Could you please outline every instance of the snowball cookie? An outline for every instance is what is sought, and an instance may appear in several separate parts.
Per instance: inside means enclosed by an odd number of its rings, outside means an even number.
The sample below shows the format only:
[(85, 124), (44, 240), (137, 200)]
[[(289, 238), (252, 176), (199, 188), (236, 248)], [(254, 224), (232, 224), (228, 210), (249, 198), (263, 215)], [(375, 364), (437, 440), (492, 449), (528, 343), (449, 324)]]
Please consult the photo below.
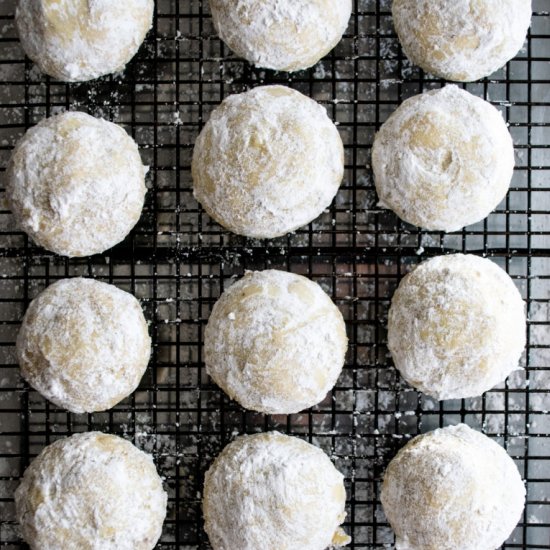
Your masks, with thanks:
[(372, 159), (376, 188), (382, 205), (392, 210), (406, 222), (430, 230), (454, 231), (484, 219), (506, 195), (512, 178), (514, 165), (514, 149), (511, 136), (499, 111), (489, 103), (453, 85), (412, 97), (404, 102), (383, 125), (374, 140)]
[(394, 0), (392, 7), (394, 25), (404, 51), (408, 58), (426, 71), (449, 80), (462, 81), (474, 81), (489, 75), (503, 66), (518, 53), (524, 43), (531, 20), (531, 0)]
[(192, 168), (195, 196), (210, 216), (229, 230), (248, 237), (269, 238), (283, 235), (311, 222), (329, 206), (337, 192), (344, 175), (344, 149), (339, 133), (323, 107), (313, 100), (294, 90), (281, 86), (264, 86), (227, 98), (214, 111), (198, 138), (194, 150)]
[(16, 511), (23, 537), (33, 550), (152, 550), (159, 538), (166, 513), (167, 497), (151, 457), (120, 437), (94, 432), (78, 434), (59, 440), (45, 448), (25, 472), (23, 479), (15, 494)]
[(32, 301), (25, 315), (17, 338), (16, 349), (22, 374), (31, 386), (56, 405), (76, 413), (100, 411), (109, 409), (133, 392), (140, 382), (149, 361), (151, 345), (147, 324), (139, 303), (134, 296), (111, 285), (90, 279), (74, 278), (60, 280), (47, 288)]
[(344, 521), (346, 495), (342, 474), (338, 472), (326, 454), (316, 447), (300, 439), (274, 432), (239, 437), (226, 447), (206, 473), (204, 489), (203, 509), (205, 521), (205, 529), (214, 550), (284, 550), (289, 549), (312, 550), (324, 550), (331, 545), (340, 546), (347, 544), (350, 539), (339, 526)]
[(407, 382), (419, 390), (439, 400), (464, 398), (478, 396), (504, 380), (511, 372), (518, 369), (518, 362), (526, 342), (526, 319), (523, 300), (513, 282), (506, 272), (489, 260), (472, 255), (453, 254), (434, 258), (422, 263), (402, 280), (393, 297), (389, 313), (388, 343), (395, 365)]
[(298, 412), (319, 403), (333, 387), (343, 367), (347, 346), (346, 329), (342, 314), (319, 285), (299, 275), (276, 270), (247, 272), (244, 277), (225, 291), (214, 306), (205, 331), (204, 352), (207, 373), (230, 397), (246, 408), (269, 414), (289, 414)]
[(473, 430), (464, 424), (436, 430), (415, 438), (404, 447), (390, 463), (385, 474), (381, 494), (381, 499), (385, 513), (396, 534), (396, 550), (496, 550), (506, 540), (519, 520), (524, 507), (525, 488), (517, 468), (504, 449), (486, 436)]
[(123, 240), (139, 220), (145, 197), (145, 174), (147, 170), (142, 164), (137, 145), (122, 128), (110, 122), (92, 117), (82, 112), (67, 112), (41, 121), (38, 125), (28, 130), (13, 151), (7, 170), (7, 197), (18, 224), (41, 246), (56, 253), (67, 256), (86, 256), (103, 252)]
[(90, 80), (123, 69), (126, 64), (136, 53), (152, 25), (154, 6), (154, 0), (19, 0), (15, 18), (16, 25), (22, 46), (29, 58), (34, 61), (43, 72), (59, 80), (71, 82)]
[(284, 71), (296, 71), (310, 67), (315, 64), (335, 47), (341, 39), (347, 27), (352, 11), (352, 0), (261, 0), (210, 0), (213, 23), (222, 40), (239, 56), (259, 67)]

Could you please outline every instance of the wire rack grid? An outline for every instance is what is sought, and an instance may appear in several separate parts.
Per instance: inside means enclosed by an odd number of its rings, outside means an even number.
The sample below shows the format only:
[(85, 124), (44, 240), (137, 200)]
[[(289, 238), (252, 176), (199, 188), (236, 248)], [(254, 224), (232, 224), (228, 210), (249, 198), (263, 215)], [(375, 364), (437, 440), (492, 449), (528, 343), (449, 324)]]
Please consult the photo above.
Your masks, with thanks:
[[(73, 433), (95, 429), (121, 435), (153, 454), (169, 493), (169, 512), (158, 548), (209, 549), (202, 523), (200, 500), (204, 472), (218, 452), (237, 434), (276, 429), (302, 437), (326, 450), (346, 477), (348, 499), (346, 528), (352, 537), (351, 549), (392, 548), (393, 536), (379, 503), (380, 484), (385, 465), (403, 444), (418, 433), (462, 421), (500, 441), (515, 460), (529, 489), (526, 509), (520, 523), (503, 548), (546, 549), (550, 547), (550, 161), (550, 0), (534, 0), (533, 23), (524, 50), (500, 72), (464, 88), (495, 103), (509, 123), (516, 147), (516, 170), (508, 198), (484, 221), (452, 234), (422, 231), (399, 221), (393, 214), (378, 207), (369, 164), (373, 134), (403, 99), (444, 83), (408, 63), (394, 34), (388, 0), (356, 0), (347, 32), (337, 48), (312, 69), (291, 75), (256, 69), (230, 53), (214, 33), (206, 0), (156, 0), (154, 25), (143, 47), (124, 72), (86, 84), (62, 84), (42, 75), (23, 54), (13, 24), (14, 0), (0, 1), (0, 171), (5, 169), (12, 147), (25, 131), (44, 117), (68, 109), (82, 110), (122, 124), (139, 143), (145, 163), (151, 166), (145, 210), (137, 227), (125, 241), (105, 254), (83, 259), (63, 259), (38, 248), (16, 228), (3, 196), (4, 178), (0, 177), (0, 546), (11, 549), (24, 548), (15, 520), (13, 493), (26, 466), (46, 444)], [(226, 95), (269, 83), (285, 83), (322, 103), (339, 126), (346, 150), (346, 176), (334, 204), (312, 224), (285, 237), (269, 241), (243, 239), (223, 230), (206, 216), (192, 196), (190, 161), (194, 140), (212, 110)], [(350, 346), (345, 367), (335, 388), (320, 405), (298, 415), (265, 416), (242, 410), (207, 379), (202, 363), (202, 332), (214, 302), (228, 285), (246, 270), (270, 267), (304, 274), (323, 286), (346, 317)], [(526, 301), (529, 315), (528, 340), (523, 369), (480, 398), (437, 402), (407, 387), (392, 366), (386, 347), (387, 312), (392, 294), (402, 276), (423, 259), (452, 251), (487, 255), (511, 274)], [(110, 282), (135, 294), (143, 303), (155, 347), (150, 366), (137, 392), (109, 412), (73, 416), (49, 404), (20, 380), (13, 344), (28, 301), (57, 279), (82, 275)]]

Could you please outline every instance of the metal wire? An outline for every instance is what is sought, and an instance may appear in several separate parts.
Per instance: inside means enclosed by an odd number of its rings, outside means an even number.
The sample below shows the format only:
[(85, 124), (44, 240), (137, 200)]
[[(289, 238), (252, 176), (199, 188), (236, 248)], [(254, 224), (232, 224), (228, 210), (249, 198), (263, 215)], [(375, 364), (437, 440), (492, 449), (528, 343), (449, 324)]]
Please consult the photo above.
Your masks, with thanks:
[[(533, 23), (525, 50), (491, 78), (464, 87), (494, 103), (504, 113), (515, 141), (517, 166), (509, 196), (488, 219), (454, 234), (420, 231), (378, 207), (368, 160), (374, 132), (402, 100), (424, 90), (442, 86), (444, 82), (423, 73), (404, 58), (393, 31), (388, 0), (356, 0), (348, 31), (339, 46), (313, 69), (290, 75), (256, 69), (231, 54), (215, 35), (206, 3), (198, 0), (157, 0), (154, 26), (143, 47), (124, 72), (86, 84), (63, 84), (43, 76), (23, 55), (13, 25), (14, 0), (0, 2), (0, 168), (4, 170), (12, 147), (25, 130), (46, 116), (65, 109), (79, 109), (124, 125), (139, 143), (144, 161), (151, 166), (146, 206), (140, 224), (124, 242), (105, 254), (84, 259), (63, 259), (36, 247), (15, 225), (4, 203), (0, 203), (0, 542), (5, 548), (24, 548), (15, 523), (13, 493), (26, 466), (46, 444), (72, 433), (95, 429), (122, 435), (154, 455), (170, 496), (168, 519), (158, 548), (209, 549), (202, 525), (200, 501), (204, 470), (235, 434), (275, 429), (306, 438), (328, 452), (345, 475), (348, 494), (347, 530), (353, 538), (351, 549), (390, 548), (394, 539), (379, 502), (380, 481), (388, 461), (412, 435), (462, 421), (499, 440), (514, 458), (527, 482), (528, 500), (523, 518), (504, 548), (547, 549), (550, 545), (550, 322), (550, 15), (550, 0), (535, 0)], [(346, 178), (334, 205), (315, 222), (285, 238), (268, 241), (246, 240), (221, 229), (206, 216), (192, 196), (190, 160), (194, 140), (212, 110), (226, 95), (267, 83), (284, 83), (320, 101), (338, 124), (346, 147)], [(529, 307), (526, 368), (480, 398), (438, 403), (412, 390), (399, 377), (387, 352), (385, 328), (390, 297), (403, 274), (424, 258), (457, 251), (488, 255), (513, 276)], [(202, 363), (202, 333), (213, 303), (231, 280), (248, 269), (287, 269), (318, 281), (337, 303), (347, 319), (350, 347), (344, 372), (324, 403), (295, 416), (265, 416), (242, 410), (207, 379)], [(141, 298), (155, 346), (151, 364), (137, 392), (109, 412), (75, 416), (53, 407), (21, 381), (13, 352), (19, 322), (31, 298), (56, 279), (81, 275), (111, 282)]]

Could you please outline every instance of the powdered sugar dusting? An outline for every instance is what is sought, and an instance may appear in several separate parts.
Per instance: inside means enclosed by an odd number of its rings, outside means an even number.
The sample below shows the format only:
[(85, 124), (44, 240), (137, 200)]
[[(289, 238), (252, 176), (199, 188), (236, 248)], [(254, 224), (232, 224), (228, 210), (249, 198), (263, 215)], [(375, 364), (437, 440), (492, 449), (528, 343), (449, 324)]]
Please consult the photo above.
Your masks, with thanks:
[(23, 375), (31, 385), (52, 402), (73, 412), (89, 412), (109, 409), (132, 392), (140, 382), (149, 360), (151, 345), (146, 322), (138, 301), (130, 294), (108, 284), (89, 279), (76, 278), (62, 280), (50, 286), (31, 303), (24, 318), (17, 340), (17, 353)]
[(428, 71), (447, 79), (459, 81), (474, 81), (489, 75), (503, 66), (518, 53), (524, 43), (531, 20), (531, 0), (394, 0), (392, 7), (394, 24), (404, 50), (411, 61)]
[(211, 0), (210, 4), (215, 27), (224, 42), (241, 57), (260, 67), (278, 70), (295, 71), (312, 66), (332, 49), (340, 40), (347, 26), (352, 10), (352, 0), (260, 0)]
[(493, 550), (501, 546), (520, 519), (525, 499), (525, 488), (515, 464), (503, 448), (489, 438), (465, 425), (461, 425), (439, 429), (414, 439), (405, 446), (391, 462), (385, 474), (381, 497), (386, 515), (396, 533), (396, 550)]
[(471, 255), (454, 254), (434, 258), (423, 263), (403, 279), (393, 297), (389, 313), (388, 344), (396, 367), (410, 384), (427, 394), (438, 399), (449, 399), (475, 397), (490, 389), (520, 367), (518, 363), (526, 342), (525, 304), (508, 274), (490, 260)]
[(254, 237), (272, 238), (294, 230), (312, 221), (329, 205), (337, 192), (344, 173), (344, 155), (342, 141), (336, 128), (322, 106), (298, 92), (282, 86), (266, 86), (226, 98), (214, 112), (196, 142), (193, 157), (193, 176), (195, 196), (209, 214), (221, 224), (236, 233)]
[(345, 491), (342, 474), (337, 471), (329, 459), (320, 449), (297, 438), (286, 436), (276, 432), (238, 438), (224, 449), (206, 474), (203, 507), (205, 518), (205, 527), (214, 550), (246, 550), (296, 548), (303, 550), (319, 550), (330, 546), (347, 544), (350, 539), (338, 527), (344, 521)]
[(514, 163), (514, 150), (511, 136), (501, 115), (491, 104), (453, 85), (449, 85), (443, 88), (415, 96), (405, 101), (391, 116), (376, 135), (373, 147), (372, 159), (376, 188), (382, 205), (392, 209), (405, 221), (430, 230), (454, 231), (483, 219), (494, 209), (507, 193), (512, 178)]
[(43, 72), (63, 81), (85, 81), (120, 70), (136, 53), (152, 24), (154, 0), (20, 0), (16, 13), (16, 24), (23, 48), (27, 54), (40, 68)]
[(7, 197), (18, 224), (40, 245), (59, 254), (70, 256), (85, 256), (103, 252), (124, 239), (140, 217), (146, 191), (144, 177), (146, 169), (142, 164), (137, 145), (123, 129), (115, 124), (80, 112), (67, 112), (44, 120), (29, 130), (14, 149), (7, 171)]
[(276, 270), (268, 270), (260, 272), (247, 272), (243, 278), (225, 291), (214, 307), (205, 332), (205, 361), (208, 374), (233, 398), (247, 408), (268, 413), (288, 414), (298, 412), (320, 402), (334, 385), (342, 369), (347, 346), (345, 326), (341, 313), (318, 285), (301, 276)]
[(44, 449), (27, 470), (15, 496), (18, 519), (25, 539), (33, 549), (48, 550), (151, 550), (159, 539), (166, 511), (167, 497), (151, 457), (121, 438), (97, 432), (88, 432), (57, 441)]

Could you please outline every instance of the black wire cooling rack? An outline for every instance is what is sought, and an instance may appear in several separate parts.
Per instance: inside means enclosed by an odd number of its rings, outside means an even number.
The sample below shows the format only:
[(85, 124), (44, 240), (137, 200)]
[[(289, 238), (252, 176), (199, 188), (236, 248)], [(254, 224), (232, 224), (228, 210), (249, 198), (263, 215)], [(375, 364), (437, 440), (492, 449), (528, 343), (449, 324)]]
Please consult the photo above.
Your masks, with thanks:
[[(490, 78), (464, 87), (498, 106), (509, 123), (515, 141), (517, 166), (509, 196), (487, 220), (450, 235), (423, 231), (400, 222), (395, 215), (378, 207), (370, 167), (370, 149), (375, 131), (402, 100), (427, 89), (442, 86), (444, 82), (423, 73), (404, 58), (393, 30), (388, 0), (356, 0), (347, 33), (338, 47), (313, 69), (290, 75), (255, 69), (229, 52), (214, 33), (206, 0), (157, 0), (154, 26), (143, 47), (123, 73), (84, 84), (62, 84), (43, 76), (23, 55), (13, 25), (14, 0), (0, 0), (0, 170), (4, 170), (12, 147), (25, 130), (46, 116), (68, 109), (81, 110), (123, 124), (139, 143), (144, 161), (151, 166), (146, 206), (141, 221), (128, 239), (105, 254), (83, 259), (63, 259), (34, 246), (17, 228), (0, 194), (0, 546), (23, 549), (14, 514), (13, 493), (26, 466), (43, 447), (59, 437), (94, 429), (122, 435), (154, 455), (170, 497), (168, 517), (158, 548), (208, 549), (200, 508), (203, 473), (212, 460), (236, 434), (275, 429), (305, 438), (327, 451), (346, 477), (348, 500), (346, 529), (352, 537), (351, 549), (392, 548), (394, 538), (382, 512), (379, 497), (381, 477), (390, 458), (412, 435), (462, 421), (498, 440), (514, 458), (527, 483), (528, 501), (522, 520), (504, 548), (543, 549), (550, 548), (550, 147), (550, 0), (534, 0), (534, 16), (529, 38), (519, 56)], [(314, 223), (286, 237), (270, 241), (246, 240), (221, 229), (205, 215), (192, 196), (190, 161), (194, 140), (212, 110), (226, 95), (269, 83), (284, 83), (321, 102), (338, 125), (346, 148), (346, 178), (333, 205)], [(525, 370), (514, 373), (506, 383), (476, 399), (436, 402), (407, 387), (393, 368), (386, 347), (387, 311), (392, 294), (401, 277), (422, 259), (457, 250), (488, 256), (511, 273), (528, 304), (529, 318)], [(295, 416), (265, 416), (242, 410), (207, 379), (202, 362), (203, 329), (213, 305), (223, 289), (246, 270), (269, 267), (301, 273), (320, 283), (345, 314), (350, 342), (346, 366), (335, 388), (320, 405)], [(154, 344), (152, 361), (137, 393), (107, 413), (74, 415), (53, 407), (20, 380), (13, 345), (20, 321), (31, 298), (56, 279), (81, 275), (110, 282), (135, 294), (143, 303)]]

